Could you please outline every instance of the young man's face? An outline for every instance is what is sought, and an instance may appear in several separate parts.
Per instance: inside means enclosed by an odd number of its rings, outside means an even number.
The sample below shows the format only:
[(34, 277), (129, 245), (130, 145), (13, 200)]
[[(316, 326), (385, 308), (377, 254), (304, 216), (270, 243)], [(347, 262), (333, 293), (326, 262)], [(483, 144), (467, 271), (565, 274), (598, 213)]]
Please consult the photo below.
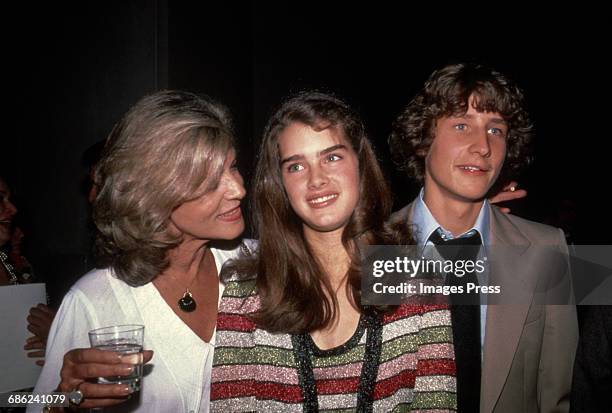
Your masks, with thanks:
[(504, 162), (506, 151), (506, 139), (508, 127), (502, 116), (494, 112), (478, 112), (473, 106), (474, 99), (472, 95), (469, 100), (468, 111), (462, 116), (443, 117), (437, 120), (432, 144), (426, 157), (425, 191), (428, 197), (435, 197), (441, 200), (456, 200), (466, 202), (478, 202), (482, 200), (497, 178)]

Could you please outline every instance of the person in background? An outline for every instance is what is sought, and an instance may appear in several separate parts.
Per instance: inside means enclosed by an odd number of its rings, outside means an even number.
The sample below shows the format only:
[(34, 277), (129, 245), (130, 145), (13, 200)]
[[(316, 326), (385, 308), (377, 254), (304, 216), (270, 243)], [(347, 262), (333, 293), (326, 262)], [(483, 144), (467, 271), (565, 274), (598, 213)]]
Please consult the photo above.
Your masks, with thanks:
[(5, 179), (0, 175), (0, 285), (14, 285), (18, 284), (29, 283), (34, 280), (33, 273), (31, 266), (22, 253), (21, 248), (24, 235), (20, 228), (16, 225), (15, 220), (17, 209), (13, 202), (12, 193)]
[[(0, 285), (12, 285), (36, 282), (32, 267), (21, 251), (24, 235), (20, 228), (16, 226), (14, 220), (18, 210), (13, 203), (10, 190), (4, 178), (0, 177)], [(34, 335), (27, 339), (23, 349), (28, 350), (27, 356), (38, 359), (34, 362), (39, 365), (45, 364), (43, 360), (46, 340), (55, 313), (56, 312), (45, 303), (40, 303), (31, 309), (27, 319), (27, 329)]]

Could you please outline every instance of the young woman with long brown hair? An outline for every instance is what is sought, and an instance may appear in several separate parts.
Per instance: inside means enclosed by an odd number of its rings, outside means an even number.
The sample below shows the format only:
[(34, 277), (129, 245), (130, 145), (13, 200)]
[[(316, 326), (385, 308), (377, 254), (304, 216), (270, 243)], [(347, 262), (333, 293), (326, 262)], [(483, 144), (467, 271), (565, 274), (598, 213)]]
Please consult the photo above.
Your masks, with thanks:
[(265, 130), (253, 189), (259, 239), (259, 250), (225, 268), (224, 276), (228, 282), (220, 305), (211, 393), (212, 411), (379, 411), (421, 409), (453, 409), (455, 405), (454, 361), (449, 311), (446, 305), (406, 305), (378, 308), (361, 305), (360, 253), (365, 245), (405, 242), (411, 238), (407, 228), (396, 230), (385, 225), (391, 206), (390, 194), (361, 120), (345, 102), (326, 94), (308, 91), (285, 101), (272, 117)]

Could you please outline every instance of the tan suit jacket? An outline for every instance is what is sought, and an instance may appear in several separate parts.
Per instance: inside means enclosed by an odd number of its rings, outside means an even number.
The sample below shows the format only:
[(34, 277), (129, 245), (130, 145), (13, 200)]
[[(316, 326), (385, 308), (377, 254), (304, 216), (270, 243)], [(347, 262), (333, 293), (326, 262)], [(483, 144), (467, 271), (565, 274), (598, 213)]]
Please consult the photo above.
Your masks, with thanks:
[[(568, 412), (573, 363), (578, 339), (578, 327), (575, 305), (545, 305), (544, 303), (557, 302), (541, 296), (551, 292), (551, 288), (542, 288), (542, 278), (555, 269), (568, 272), (554, 289), (556, 295), (569, 295), (571, 291), (568, 262), (550, 262), (566, 260), (568, 251), (562, 230), (500, 212), (496, 207), (491, 207), (490, 222), (490, 240), (492, 246), (503, 246), (504, 252), (500, 258), (491, 262), (491, 280), (489, 284), (494, 285), (495, 276), (507, 279), (516, 279), (527, 296), (518, 303), (511, 304), (488, 305), (482, 369), (480, 411), (484, 413), (549, 412)], [(390, 222), (401, 221), (411, 223), (413, 203), (392, 215)], [(548, 246), (559, 253), (544, 257), (539, 246)]]

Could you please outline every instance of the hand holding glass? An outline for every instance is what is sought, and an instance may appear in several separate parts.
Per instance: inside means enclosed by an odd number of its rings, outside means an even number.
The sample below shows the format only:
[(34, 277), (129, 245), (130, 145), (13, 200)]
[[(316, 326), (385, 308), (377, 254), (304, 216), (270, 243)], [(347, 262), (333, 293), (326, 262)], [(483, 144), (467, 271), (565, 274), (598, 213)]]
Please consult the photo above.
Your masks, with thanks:
[[(93, 348), (109, 351), (115, 351), (123, 356), (141, 353), (143, 349), (144, 325), (120, 325), (90, 330), (89, 335), (90, 343)], [(142, 377), (142, 356), (139, 364), (135, 364), (132, 373), (126, 376), (98, 377), (98, 383), (103, 384), (123, 384), (128, 385), (133, 392), (139, 391)]]

